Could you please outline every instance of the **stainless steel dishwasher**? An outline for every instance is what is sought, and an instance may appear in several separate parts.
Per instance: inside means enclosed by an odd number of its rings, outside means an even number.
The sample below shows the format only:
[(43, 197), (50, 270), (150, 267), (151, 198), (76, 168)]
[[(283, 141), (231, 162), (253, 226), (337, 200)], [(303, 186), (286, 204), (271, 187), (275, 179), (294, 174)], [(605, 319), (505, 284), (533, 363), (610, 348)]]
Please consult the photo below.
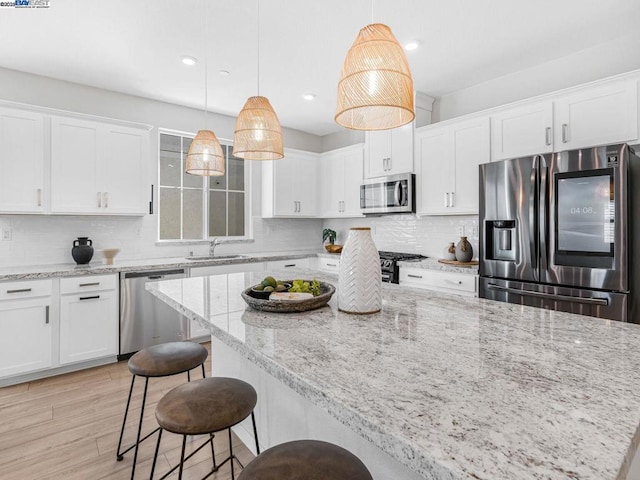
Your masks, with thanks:
[(121, 272), (120, 277), (120, 344), (118, 360), (125, 359), (143, 348), (157, 344), (174, 341), (181, 341), (189, 338), (189, 321), (172, 308), (145, 290), (145, 283), (154, 281), (184, 278), (187, 276), (184, 269), (173, 269), (138, 272)]

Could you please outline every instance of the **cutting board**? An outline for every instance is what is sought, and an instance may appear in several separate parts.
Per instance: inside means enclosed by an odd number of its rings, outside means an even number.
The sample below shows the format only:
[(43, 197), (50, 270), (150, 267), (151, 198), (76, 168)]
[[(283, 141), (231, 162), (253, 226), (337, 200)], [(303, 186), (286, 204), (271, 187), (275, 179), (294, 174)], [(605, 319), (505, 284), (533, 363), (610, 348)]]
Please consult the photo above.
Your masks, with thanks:
[(438, 262), (441, 263), (453, 266), (462, 267), (469, 267), (478, 266), (479, 264), (480, 263), (476, 260), (467, 262), (462, 262), (455, 260), (451, 260), (439, 259)]

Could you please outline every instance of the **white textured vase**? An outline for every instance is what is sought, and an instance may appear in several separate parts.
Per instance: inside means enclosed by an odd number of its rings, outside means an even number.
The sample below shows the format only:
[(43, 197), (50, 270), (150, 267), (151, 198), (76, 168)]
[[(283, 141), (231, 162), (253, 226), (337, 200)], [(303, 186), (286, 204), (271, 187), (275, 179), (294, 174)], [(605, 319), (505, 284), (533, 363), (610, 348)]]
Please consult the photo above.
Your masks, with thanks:
[(338, 295), (338, 306), (340, 311), (359, 314), (374, 313), (381, 310), (382, 300), (381, 296), (382, 290), (382, 282), (380, 260), (379, 254), (371, 236), (370, 228), (351, 228), (342, 252), (340, 261)]

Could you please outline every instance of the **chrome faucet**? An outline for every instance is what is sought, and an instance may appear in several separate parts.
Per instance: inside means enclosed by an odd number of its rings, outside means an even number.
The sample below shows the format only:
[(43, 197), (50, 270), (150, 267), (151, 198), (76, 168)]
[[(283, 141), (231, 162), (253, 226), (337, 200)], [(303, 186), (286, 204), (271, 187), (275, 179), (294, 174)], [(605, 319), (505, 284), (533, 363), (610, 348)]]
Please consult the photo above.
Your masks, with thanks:
[(214, 238), (210, 243), (209, 250), (209, 256), (214, 256), (215, 254), (215, 247), (221, 243), (218, 238)]

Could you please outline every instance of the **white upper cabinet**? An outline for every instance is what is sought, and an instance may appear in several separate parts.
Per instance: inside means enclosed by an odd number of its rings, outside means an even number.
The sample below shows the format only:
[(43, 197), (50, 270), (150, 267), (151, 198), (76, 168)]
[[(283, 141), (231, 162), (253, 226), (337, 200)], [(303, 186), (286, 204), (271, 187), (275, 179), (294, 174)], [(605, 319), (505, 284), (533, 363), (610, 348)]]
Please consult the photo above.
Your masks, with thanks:
[(149, 136), (147, 130), (117, 126), (74, 118), (52, 117), (51, 124), (51, 213), (118, 214), (144, 215), (147, 209), (146, 200), (149, 195), (149, 188), (146, 179), (146, 168), (149, 161)]
[(363, 178), (363, 145), (359, 144), (322, 154), (319, 161), (320, 169), (320, 189), (319, 193), (320, 205), (320, 216), (325, 218), (348, 217), (358, 217), (362, 216), (360, 208), (360, 188)]
[(560, 151), (605, 144), (632, 141), (638, 139), (638, 80), (626, 80), (609, 83), (598, 87), (592, 87), (558, 99), (555, 103), (555, 125), (556, 151)]
[(478, 199), (478, 165), (490, 162), (490, 124), (488, 116), (474, 119), (451, 123), (443, 126), (419, 129), (416, 134), (416, 157), (419, 163), (417, 179), (418, 191), (418, 201), (417, 214), (424, 215), (478, 214)]
[(44, 143), (45, 141), (44, 116), (38, 113), (7, 108), (0, 108), (0, 213), (44, 213), (46, 196), (44, 179), (45, 153)]
[(318, 155), (309, 152), (286, 150), (284, 159), (262, 162), (262, 217), (316, 217), (318, 210), (317, 189)]
[(491, 116), (491, 152), (492, 160), (498, 160), (521, 157), (538, 153), (549, 153), (553, 151), (553, 102), (549, 100), (507, 110)]
[(413, 151), (414, 123), (412, 122), (404, 126), (389, 130), (373, 131), (366, 132), (366, 154), (364, 172), (365, 179), (402, 173), (414, 172)]

